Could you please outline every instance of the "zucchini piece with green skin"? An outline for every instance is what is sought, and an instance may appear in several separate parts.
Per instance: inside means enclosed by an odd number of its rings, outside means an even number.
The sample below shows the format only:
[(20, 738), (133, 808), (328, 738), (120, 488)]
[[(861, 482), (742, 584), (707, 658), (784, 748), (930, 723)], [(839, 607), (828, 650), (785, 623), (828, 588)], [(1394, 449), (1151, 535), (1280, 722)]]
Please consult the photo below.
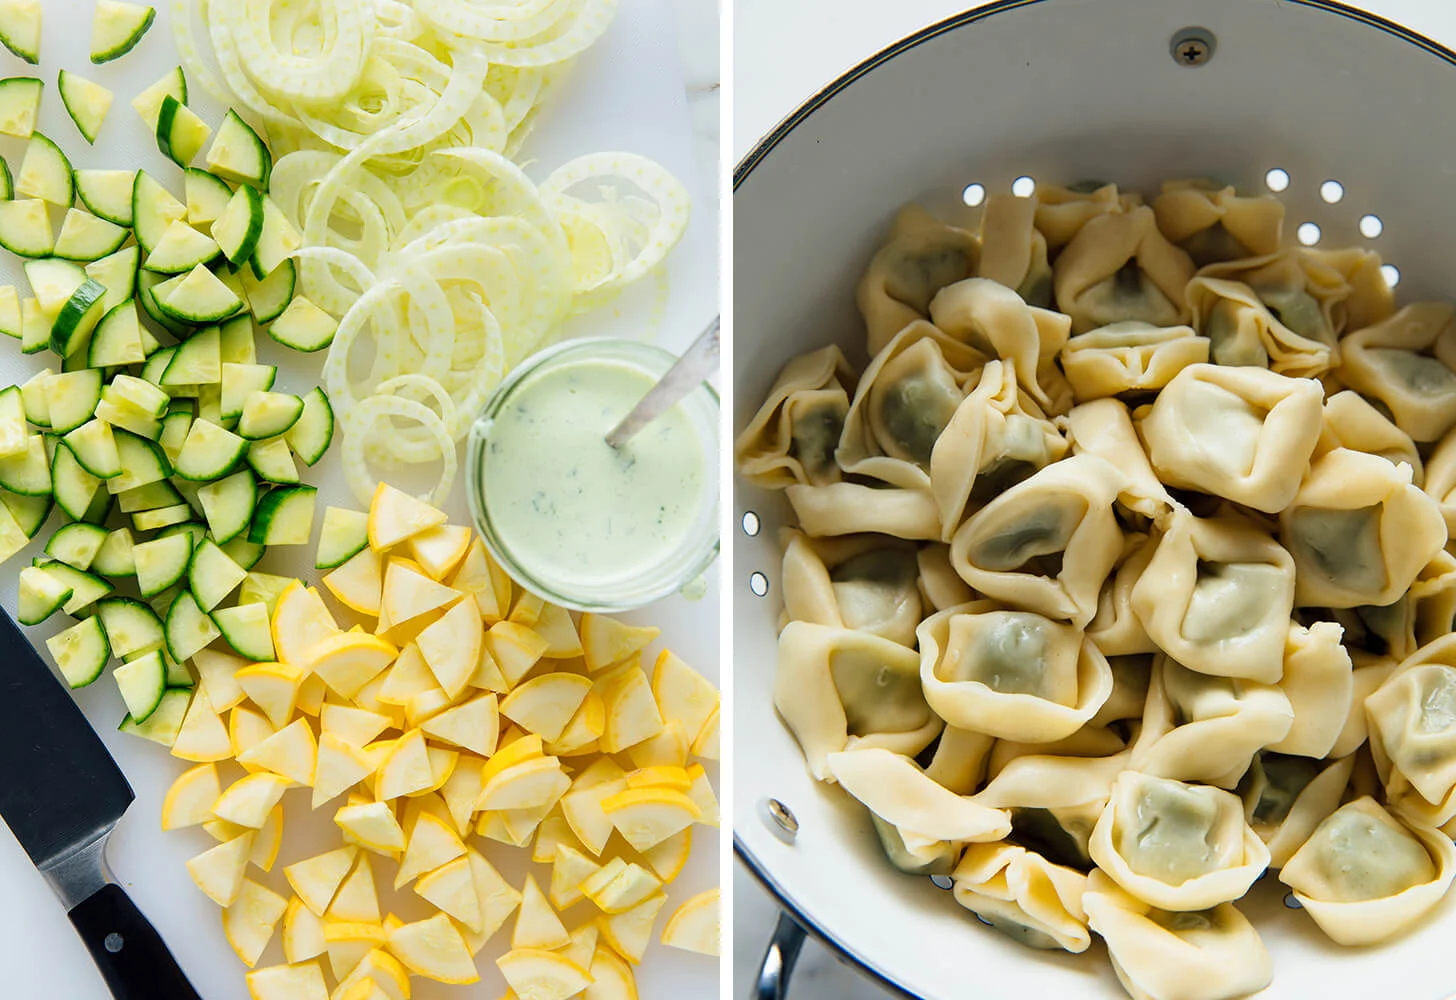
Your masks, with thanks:
[(137, 722), (129, 713), (118, 726), (118, 731), (141, 738), (170, 749), (176, 740), (191, 701), (192, 690), (169, 687), (164, 693), (161, 701), (154, 712), (143, 722)]
[(195, 228), (209, 224), (220, 216), (233, 196), (232, 190), (225, 181), (213, 174), (201, 169), (189, 167), (184, 170), (184, 187), (187, 212), (187, 222)]
[(42, 496), (52, 492), (52, 475), (44, 442), (40, 435), (30, 435), (25, 451), (19, 454), (0, 458), (0, 486), (13, 493), (25, 496)]
[(317, 491), (312, 486), (293, 485), (277, 487), (261, 499), (254, 514), (248, 537), (251, 542), (270, 546), (307, 544), (311, 534)]
[(247, 462), (259, 479), (272, 483), (283, 485), (297, 484), (300, 480), (292, 451), (282, 437), (278, 437), (254, 442), (250, 447), (247, 454)]
[(113, 675), (123, 700), (128, 710), (128, 717), (143, 723), (152, 716), (162, 701), (166, 690), (166, 669), (160, 652), (153, 651), (121, 664), (113, 670)]
[(253, 275), (251, 267), (245, 268), (240, 272), (248, 303), (254, 319), (261, 324), (269, 323), (282, 314), (292, 300), (297, 282), (296, 262), (291, 258), (284, 261), (265, 278), (260, 280)]
[(103, 390), (103, 398), (126, 403), (132, 406), (149, 417), (160, 418), (166, 414), (171, 406), (171, 402), (166, 393), (145, 379), (119, 373)]
[(238, 537), (220, 545), (221, 549), (235, 562), (246, 571), (256, 566), (266, 552), (266, 546), (251, 543), (246, 538)]
[(58, 145), (42, 133), (36, 131), (28, 141), (21, 167), (15, 181), (15, 192), (18, 197), (39, 199), (54, 205), (68, 208), (74, 199), (74, 181), (70, 162)]
[(100, 479), (111, 479), (121, 474), (120, 456), (116, 446), (111, 425), (102, 420), (94, 418), (68, 433), (62, 439), (65, 446), (70, 449), (84, 469)]
[(213, 223), (211, 231), (223, 253), (233, 264), (240, 265), (248, 261), (256, 250), (263, 228), (264, 213), (262, 196), (254, 188), (243, 184), (235, 192), (222, 212)]
[(67, 113), (88, 144), (93, 144), (110, 109), (114, 96), (109, 89), (62, 68), (59, 73), (57, 87)]
[(155, 441), (159, 439), (162, 428), (160, 421), (142, 414), (129, 404), (103, 398), (96, 408), (95, 415), (116, 429), (126, 430), (138, 436)]
[(131, 227), (133, 218), (133, 193), (137, 171), (122, 170), (79, 169), (73, 172), (76, 196), (93, 215), (120, 226)]
[(23, 338), (23, 319), (19, 294), (15, 286), (11, 285), (0, 286), (0, 334), (19, 340)]
[(253, 602), (215, 610), (212, 616), (215, 624), (229, 645), (241, 656), (257, 662), (272, 661), (276, 655), (268, 619), (268, 605), (261, 603)]
[(240, 417), (247, 399), (254, 391), (268, 391), (276, 381), (276, 366), (247, 363), (235, 363), (223, 361), (221, 375), (222, 392), (220, 407), (223, 419), (234, 419)]
[(224, 478), (236, 468), (247, 447), (247, 441), (214, 423), (199, 417), (192, 424), (175, 464), (174, 473), (181, 478), (208, 483)]
[(220, 545), (225, 546), (244, 535), (252, 523), (258, 500), (258, 491), (253, 473), (246, 468), (202, 487), (197, 494), (212, 537)]
[(185, 274), (178, 275), (156, 286), (153, 291), (155, 302), (163, 313), (180, 322), (198, 325), (213, 323), (230, 317), (243, 306), (242, 301), (204, 265), (200, 264)]
[(194, 418), (191, 413), (182, 411), (168, 413), (162, 420), (162, 428), (158, 440), (170, 462), (174, 463), (184, 444)]
[(218, 258), (220, 251), (217, 243), (210, 237), (193, 228), (184, 221), (178, 220), (170, 224), (156, 245), (148, 254), (143, 264), (144, 269), (166, 274), (179, 274), (200, 265), (205, 265)]
[(130, 529), (120, 528), (108, 532), (92, 563), (91, 571), (112, 580), (135, 576), (135, 564), (132, 551), (134, 543)]
[(42, 80), (31, 77), (13, 77), (0, 80), (0, 134), (28, 140), (33, 134), (38, 115), (44, 85)]
[(84, 265), (85, 274), (101, 283), (107, 290), (103, 306), (108, 312), (123, 302), (133, 299), (136, 281), (137, 264), (139, 257), (139, 247), (132, 245)]
[(193, 551), (208, 537), (208, 532), (205, 526), (193, 521), (190, 521), (169, 526), (159, 531), (158, 537), (167, 537), (174, 534), (187, 534), (191, 539)]
[(14, 198), (13, 181), (9, 166), (1, 157), (0, 159), (0, 192), (6, 200)]
[(76, 261), (93, 262), (117, 252), (130, 233), (126, 229), (84, 211), (72, 208), (66, 214), (53, 250), (56, 257)]
[(73, 372), (64, 372), (50, 377), (44, 384), (47, 413), (51, 429), (58, 434), (64, 435), (85, 423), (91, 418), (103, 392), (103, 374), (97, 369), (84, 369)]
[(134, 300), (126, 300), (105, 313), (93, 332), (88, 346), (87, 363), (92, 368), (112, 367), (143, 363), (146, 358), (142, 344), (141, 327)]
[(145, 532), (177, 526), (189, 521), (193, 514), (192, 508), (186, 503), (144, 511), (139, 511), (131, 515), (134, 528), (139, 531)]
[(42, 9), (41, 0), (3, 0), (0, 4), (0, 42), (16, 56), (33, 65), (38, 63), (41, 37)]
[(281, 436), (297, 423), (303, 413), (304, 405), (300, 398), (290, 394), (267, 391), (255, 391), (246, 396), (237, 429), (239, 435), (254, 442)]
[(265, 278), (302, 246), (302, 237), (271, 198), (265, 195), (263, 199), (264, 214), (263, 225), (256, 249), (250, 260), (250, 266), (255, 276), (260, 279)]
[(273, 160), (267, 146), (255, 131), (231, 109), (227, 113), (207, 154), (206, 161), (209, 170), (222, 177), (247, 184), (263, 191), (267, 190)]
[[(220, 359), (224, 365), (252, 365), (256, 363), (256, 349), (253, 324), (251, 315), (241, 314), (223, 322), (219, 327), (220, 351)], [(226, 369), (224, 369), (224, 389), (228, 388)], [(260, 388), (272, 388), (271, 380), (268, 385)]]
[(192, 539), (189, 534), (179, 533), (136, 544), (133, 551), (137, 572), (137, 585), (143, 597), (150, 598), (160, 594), (180, 581), (185, 575), (190, 561), (192, 549)]
[(44, 525), (55, 503), (54, 497), (49, 495), (36, 497), (23, 496), (0, 491), (0, 507), (3, 507), (28, 539), (34, 537)]
[(229, 421), (223, 418), (221, 411), (221, 385), (217, 383), (207, 383), (194, 386), (196, 393), (196, 418), (206, 420), (230, 430), (235, 428), (236, 420)]
[(135, 176), (132, 194), (132, 223), (138, 243), (144, 252), (150, 253), (161, 240), (172, 223), (185, 220), (187, 206), (147, 173), (139, 169)]
[(64, 604), (72, 595), (72, 590), (61, 581), (37, 567), (26, 567), (21, 569), (18, 580), (18, 598), (17, 619), (22, 625), (33, 626), (39, 624), (61, 609)]
[(20, 386), (21, 394), (27, 420), (32, 424), (49, 429), (51, 425), (46, 394), (46, 385), (54, 373), (47, 367), (38, 372)]
[(28, 542), (29, 538), (20, 526), (14, 515), (10, 513), (10, 505), (0, 505), (0, 562), (3, 562), (22, 550)]
[(161, 384), (164, 387), (219, 383), (222, 377), (219, 330), (217, 326), (208, 326), (177, 346), (176, 350), (163, 373)]
[(106, 529), (93, 525), (78, 522), (62, 526), (51, 536), (45, 547), (46, 554), (78, 570), (89, 571), (109, 534)]
[(55, 237), (45, 202), (39, 199), (0, 200), (0, 246), (21, 257), (41, 258), (50, 256), (53, 250)]
[(155, 132), (158, 145), (162, 153), (183, 168), (188, 167), (211, 135), (211, 128), (186, 105), (170, 94), (164, 96), (159, 109)]
[[(166, 331), (179, 338), (184, 338), (189, 335), (191, 329), (189, 325), (177, 321), (162, 311), (153, 294), (155, 288), (166, 281), (171, 280), (168, 276), (140, 269), (136, 274), (136, 298), (146, 315)], [(149, 363), (164, 352), (159, 351), (148, 356)], [(171, 348), (163, 349), (170, 352)]]
[(205, 538), (194, 550), (188, 576), (188, 586), (202, 611), (210, 613), (243, 582), (248, 572), (211, 540)]
[(82, 688), (92, 683), (101, 675), (111, 655), (105, 634), (97, 618), (88, 618), (46, 640), (46, 644), (62, 676), (72, 689)]
[(122, 462), (123, 473), (107, 482), (107, 491), (117, 494), (168, 478), (172, 471), (171, 464), (158, 444), (143, 437), (121, 430), (114, 430), (113, 433)]
[(64, 604), (62, 609), (67, 615), (77, 616), (91, 608), (95, 603), (111, 594), (114, 589), (111, 584), (93, 573), (76, 569), (58, 561), (49, 561), (40, 566), (40, 570), (52, 576), (72, 590), (72, 596)]
[(368, 545), (367, 516), (366, 512), (331, 506), (325, 510), (315, 562), (315, 569), (332, 569), (342, 565)]
[(50, 473), (55, 504), (73, 521), (83, 521), (97, 495), (103, 492), (100, 479), (91, 475), (82, 467), (68, 448), (58, 448), (51, 460)]
[(88, 338), (103, 315), (105, 287), (93, 279), (88, 277), (66, 302), (52, 325), (50, 340), (51, 351), (66, 360), (86, 346)]
[(140, 42), (155, 21), (155, 11), (153, 7), (109, 0), (98, 0), (93, 17), (91, 42), (89, 58), (93, 64), (100, 64), (117, 59), (129, 52)]
[(80, 519), (87, 523), (105, 526), (115, 508), (115, 497), (104, 488), (99, 488), (93, 496), (92, 501)]
[(188, 92), (185, 75), (181, 67), (177, 66), (170, 70), (156, 82), (137, 95), (131, 102), (132, 106), (144, 121), (149, 132), (155, 134), (162, 103), (169, 95), (182, 104), (186, 104), (188, 100)]
[(20, 386), (11, 386), (0, 391), (0, 456), (20, 454), (27, 448), (27, 441), (30, 434), (27, 424)]
[(113, 596), (97, 601), (96, 611), (115, 654), (124, 659), (160, 649), (165, 645), (165, 638), (162, 621), (147, 604), (134, 598)]
[(312, 466), (325, 454), (331, 442), (334, 429), (334, 415), (326, 393), (321, 387), (316, 387), (303, 397), (304, 409), (300, 418), (286, 434), (286, 439), (295, 452), (307, 465)]
[(76, 263), (51, 257), (42, 259), (24, 261), (22, 267), (33, 294), (44, 313), (54, 318), (72, 295), (85, 281), (87, 276), (83, 268)]
[(165, 479), (134, 488), (117, 494), (119, 505), (122, 512), (129, 514), (141, 511), (171, 506), (184, 502), (183, 498), (172, 483)]

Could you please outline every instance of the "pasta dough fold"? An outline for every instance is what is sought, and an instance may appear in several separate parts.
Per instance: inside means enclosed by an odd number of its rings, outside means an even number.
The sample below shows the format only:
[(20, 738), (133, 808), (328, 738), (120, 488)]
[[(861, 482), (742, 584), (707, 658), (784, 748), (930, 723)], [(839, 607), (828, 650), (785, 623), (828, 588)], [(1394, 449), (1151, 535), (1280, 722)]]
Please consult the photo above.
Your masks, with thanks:
[(1284, 205), (1272, 196), (1241, 197), (1233, 186), (1222, 186), (1205, 179), (1165, 181), (1161, 194), (1151, 202), (1159, 228), (1166, 237), (1190, 255), (1196, 265), (1201, 266), (1221, 261), (1274, 253), (1279, 249), (1284, 215)]
[(1059, 308), (1071, 318), (1073, 332), (1079, 333), (1122, 321), (1143, 321), (1160, 327), (1185, 325), (1190, 318), (1184, 290), (1195, 272), (1191, 259), (1159, 233), (1153, 209), (1141, 205), (1123, 213), (1101, 215), (1086, 222), (1053, 264), (1055, 298)]
[(1137, 320), (1106, 325), (1071, 337), (1063, 347), (1060, 356), (1062, 367), (1079, 403), (1109, 396), (1156, 391), (1164, 387), (1184, 367), (1209, 361), (1209, 340), (1198, 336), (1190, 326), (1157, 326)]
[(797, 531), (787, 530), (781, 578), (784, 597), (784, 622), (795, 620), (863, 631), (911, 647), (915, 642), (915, 629), (922, 617), (917, 552), (914, 545), (879, 536), (857, 536), (815, 541)]
[(979, 258), (979, 239), (965, 230), (945, 224), (917, 205), (907, 205), (896, 215), (888, 242), (874, 255), (857, 288), (857, 302), (866, 323), (868, 350), (872, 356), (878, 354), (891, 339), (912, 321), (927, 319), (930, 301), (941, 288), (975, 274)]
[(849, 407), (849, 392), (855, 384), (855, 375), (838, 347), (832, 345), (793, 359), (781, 370), (761, 408), (735, 441), (735, 458), (743, 475), (757, 486), (779, 488), (795, 484), (821, 485), (839, 480), (841, 473), (834, 456)]
[(1083, 873), (1050, 862), (1038, 854), (1006, 842), (991, 844), (971, 844), (953, 873), (955, 900), (996, 930), (1029, 947), (1046, 950), (1060, 949), (1075, 953), (1086, 951), (1090, 942), (1082, 900), (1087, 878)]
[(1419, 303), (1405, 307), (1382, 323), (1352, 332), (1341, 340), (1341, 364), (1336, 374), (1346, 385), (1378, 401), (1391, 413), (1395, 424), (1417, 442), (1436, 441), (1456, 424), (1456, 309), (1445, 303)]

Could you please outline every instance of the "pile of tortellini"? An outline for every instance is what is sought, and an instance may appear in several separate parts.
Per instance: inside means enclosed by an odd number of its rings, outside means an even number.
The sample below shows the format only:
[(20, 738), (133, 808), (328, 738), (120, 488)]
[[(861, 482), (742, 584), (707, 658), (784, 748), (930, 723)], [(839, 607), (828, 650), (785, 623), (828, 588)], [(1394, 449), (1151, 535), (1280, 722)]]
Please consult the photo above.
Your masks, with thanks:
[(774, 702), (818, 779), (838, 785), (868, 808), (890, 862), (907, 873), (951, 876), (956, 900), (992, 926), (1031, 947), (1081, 952), (1100, 934), (1124, 988), (1139, 1000), (1220, 1000), (1261, 990), (1273, 976), (1269, 952), (1234, 903), (1270, 868), (1321, 930), (1340, 945), (1368, 945), (1412, 928), (1442, 899), (1456, 872), (1456, 560), (1446, 546), (1456, 513), (1456, 315), (1444, 302), (1396, 306), (1376, 253), (1283, 246), (1281, 203), (1205, 182), (1169, 182), (1151, 203), (1109, 185), (990, 197), (975, 232), (905, 208), (857, 288), (871, 359), (860, 371), (833, 345), (790, 361), (735, 447), (741, 474), (757, 486), (785, 490), (798, 527), (783, 529), (782, 618)]

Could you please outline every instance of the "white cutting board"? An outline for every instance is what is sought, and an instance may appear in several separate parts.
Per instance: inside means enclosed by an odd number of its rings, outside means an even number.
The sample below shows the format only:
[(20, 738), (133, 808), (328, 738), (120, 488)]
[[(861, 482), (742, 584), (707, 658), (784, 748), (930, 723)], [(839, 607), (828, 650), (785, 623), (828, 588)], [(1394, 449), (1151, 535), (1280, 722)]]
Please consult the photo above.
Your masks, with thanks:
[[(670, 11), (663, 0), (626, 0), (606, 37), (580, 60), (527, 145), (528, 172), (539, 181), (558, 164), (585, 153), (621, 149), (653, 157), (682, 179), (700, 206), (716, 191), (710, 179), (696, 178), (689, 118)], [(116, 877), (165, 938), (204, 1000), (245, 1000), (244, 968), (223, 938), (218, 909), (197, 890), (184, 869), (185, 860), (213, 844), (201, 829), (164, 833), (159, 828), (160, 804), (171, 781), (188, 766), (154, 745), (114, 731), (125, 711), (108, 674), (76, 696), (135, 788), (136, 799), (113, 839), (109, 855)], [(35, 68), (0, 50), (0, 76), (30, 75), (46, 81), (40, 130), (58, 141), (77, 167), (144, 168), (181, 195), (181, 170), (161, 156), (128, 103), (177, 61), (166, 3), (159, 3), (157, 22), (136, 50), (100, 68), (88, 63), (91, 0), (44, 0), (42, 62)], [(57, 901), (6, 827), (0, 825), (0, 995), (8, 999), (104, 1000), (109, 994)], [(663, 345), (680, 351), (715, 313), (718, 299), (716, 213), (702, 210), (670, 262), (665, 313), (655, 337)], [(664, 627), (664, 640), (712, 679), (718, 679), (717, 571), (713, 571), (707, 596), (696, 603), (674, 598), (635, 617)], [(715, 961), (652, 944), (639, 979), (643, 1000), (716, 993), (718, 975)], [(64, 112), (54, 83), (62, 67), (112, 88), (116, 100), (94, 148), (88, 147)], [(306, 821), (307, 792), (293, 791), (285, 801), (288, 816), (299, 819), (285, 833), (284, 851), (267, 882), (282, 892), (281, 866), (337, 843), (324, 811)], [(718, 883), (718, 832), (698, 827), (692, 862), (673, 888), (657, 929), (680, 901)], [(506, 988), (492, 962), (509, 939), (510, 923), (480, 955), (482, 982), (469, 987), (445, 987), (416, 980), (418, 998), (496, 999)], [(650, 324), (653, 294), (628, 295), (604, 316), (575, 321), (574, 332), (641, 335)], [(265, 347), (259, 349), (280, 366), (280, 388), (301, 393), (315, 383), (318, 361)], [(320, 488), (319, 511), (328, 503), (357, 506), (340, 477), (335, 450), (306, 479)], [(25, 358), (9, 340), (0, 344), (0, 385), (21, 381), (44, 365), (49, 353)], [(312, 545), (270, 553), (259, 569), (313, 578)], [(14, 614), (16, 573), (41, 546), (36, 544), (0, 568), (0, 601)], [(485, 841), (485, 853), (519, 886), (525, 867), (509, 860), (523, 853)], [(214, 127), (225, 110), (193, 84), (190, 104)], [(18, 259), (0, 250), (0, 281), (26, 288)], [(0, 137), (0, 153), (17, 172), (24, 143)], [(585, 921), (590, 903), (581, 903), (564, 914), (568, 928)], [(259, 966), (284, 961), (276, 936)], [(58, 614), (55, 626), (28, 630), (37, 644), (62, 625)], [(452, 516), (466, 520), (462, 491), (457, 488)], [(0, 724), (25, 705), (0, 705)], [(539, 881), (550, 870), (533, 865)]]

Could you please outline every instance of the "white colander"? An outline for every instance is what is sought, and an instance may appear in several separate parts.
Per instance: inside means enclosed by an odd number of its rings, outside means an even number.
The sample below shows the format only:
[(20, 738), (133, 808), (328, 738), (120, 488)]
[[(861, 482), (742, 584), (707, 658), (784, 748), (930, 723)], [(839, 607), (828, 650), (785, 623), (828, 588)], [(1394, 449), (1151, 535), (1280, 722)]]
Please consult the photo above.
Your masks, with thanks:
[[(1406, 29), (1329, 0), (1004, 0), (928, 28), (853, 69), (784, 122), (740, 164), (735, 179), (735, 429), (749, 421), (783, 362), (835, 340), (863, 363), (865, 333), (854, 305), (854, 284), (901, 204), (915, 199), (953, 221), (975, 224), (965, 201), (1043, 180), (1064, 184), (1096, 178), (1150, 194), (1168, 178), (1212, 176), (1252, 193), (1274, 188), (1287, 204), (1286, 238), (1328, 247), (1367, 246), (1382, 253), (1400, 301), (1451, 297), (1456, 272), (1456, 54)], [(776, 530), (789, 510), (781, 496), (738, 483), (733, 551), (737, 847), (741, 858), (804, 926), (890, 987), (931, 1000), (1122, 996), (1100, 944), (1083, 956), (1030, 951), (983, 927), (932, 881), (900, 875), (885, 862), (865, 811), (840, 793), (816, 784), (771, 704), (779, 598)], [(1268, 876), (1241, 906), (1263, 935), (1276, 964), (1268, 997), (1434, 1000), (1456, 994), (1456, 900), (1449, 898), (1413, 933), (1374, 949), (1342, 949), (1328, 942), (1305, 914), (1285, 907), (1283, 886)], [(796, 837), (770, 816), (770, 799), (793, 813)]]

